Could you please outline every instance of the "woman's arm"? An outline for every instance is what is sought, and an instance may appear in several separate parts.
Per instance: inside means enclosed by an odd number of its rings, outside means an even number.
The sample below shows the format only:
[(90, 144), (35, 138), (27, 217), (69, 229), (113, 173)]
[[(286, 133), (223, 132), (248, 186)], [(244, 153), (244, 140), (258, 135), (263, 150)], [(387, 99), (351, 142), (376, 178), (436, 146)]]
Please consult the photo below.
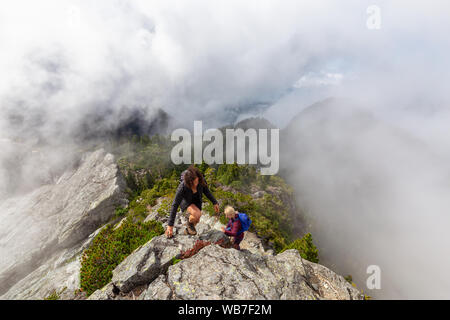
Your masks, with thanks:
[(183, 182), (181, 182), (178, 187), (172, 205), (169, 218), (168, 221), (168, 226), (173, 226), (175, 221), (176, 213), (181, 202), (184, 196), (184, 186)]
[(203, 191), (209, 200), (213, 203), (216, 214), (219, 214), (220, 211), (218, 202), (217, 201), (212, 194), (209, 189), (207, 185), (205, 185)]

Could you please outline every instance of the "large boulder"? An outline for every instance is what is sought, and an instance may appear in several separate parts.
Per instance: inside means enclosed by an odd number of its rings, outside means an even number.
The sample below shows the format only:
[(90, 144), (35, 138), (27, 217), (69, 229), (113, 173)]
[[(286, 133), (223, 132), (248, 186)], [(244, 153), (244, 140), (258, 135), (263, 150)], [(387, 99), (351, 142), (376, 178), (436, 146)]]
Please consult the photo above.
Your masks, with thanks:
[[(183, 253), (194, 247), (197, 241), (201, 241), (206, 244), (219, 242), (224, 245), (230, 245), (229, 238), (221, 232), (216, 230), (210, 230), (198, 236), (182, 235), (177, 235), (169, 240), (165, 235), (157, 236), (138, 248), (132, 253), (113, 270), (113, 276), (111, 282), (103, 288), (98, 290), (91, 295), (88, 299), (107, 299), (111, 298), (111, 292), (115, 292), (118, 299), (122, 297), (140, 286), (149, 284), (159, 276), (165, 274), (168, 268), (174, 263), (175, 259), (179, 259)], [(115, 291), (109, 289), (113, 287)]]
[(143, 299), (230, 299), (234, 300), (241, 299), (341, 299), (345, 300), (356, 299), (363, 299), (363, 295), (343, 278), (327, 268), (302, 259), (297, 250), (288, 250), (275, 256), (254, 254), (248, 251), (240, 251), (233, 249), (225, 249), (216, 245), (210, 245), (201, 250), (198, 254), (169, 267), (167, 275), (158, 277), (155, 281), (150, 284), (139, 298)]
[[(221, 240), (218, 230), (211, 230), (198, 236), (178, 235), (171, 239), (166, 239), (164, 235), (156, 237), (136, 250), (121, 263), (113, 272), (113, 280), (88, 298), (92, 300), (128, 299), (155, 300), (180, 299), (184, 300), (215, 299), (292, 299), (296, 300), (317, 299), (349, 300), (365, 298), (362, 294), (341, 276), (323, 266), (304, 260), (296, 250), (289, 250), (277, 255), (227, 248), (214, 244), (215, 239)], [(178, 261), (172, 258), (180, 258), (182, 252), (191, 249), (201, 239), (208, 243), (195, 254)]]
[[(58, 281), (67, 277), (64, 270), (75, 270), (77, 261), (73, 256), (79, 252), (80, 247), (92, 233), (111, 219), (116, 207), (126, 205), (125, 182), (121, 175), (112, 155), (101, 149), (84, 155), (77, 167), (64, 173), (56, 183), (43, 186), (24, 196), (9, 199), (0, 205), (1, 222), (0, 228), (0, 294), (4, 294), (9, 290), (8, 294), (0, 297), (4, 299), (43, 298), (32, 293), (44, 294), (41, 290), (36, 290), (45, 282), (49, 290)], [(22, 293), (11, 287), (27, 276), (29, 276), (27, 283), (31, 286), (36, 286), (28, 295), (23, 292), (28, 292), (26, 283), (18, 284)], [(66, 262), (73, 258), (73, 265)]]
[(187, 235), (181, 235), (168, 239), (163, 235), (154, 238), (133, 252), (113, 270), (112, 284), (123, 293), (126, 293), (138, 286), (144, 284), (149, 283), (155, 279), (160, 274), (165, 272), (172, 263), (174, 258), (178, 258), (181, 252), (192, 248), (195, 242), (195, 238)]

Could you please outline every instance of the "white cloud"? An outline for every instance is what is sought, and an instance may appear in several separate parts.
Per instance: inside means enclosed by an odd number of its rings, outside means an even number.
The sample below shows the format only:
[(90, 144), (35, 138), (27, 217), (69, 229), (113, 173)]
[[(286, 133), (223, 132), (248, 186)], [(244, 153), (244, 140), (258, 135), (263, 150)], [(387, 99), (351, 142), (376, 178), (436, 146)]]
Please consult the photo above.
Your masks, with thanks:
[(315, 87), (328, 86), (339, 85), (343, 81), (344, 75), (341, 73), (337, 73), (323, 72), (317, 73), (309, 72), (294, 83), (293, 88), (304, 88)]

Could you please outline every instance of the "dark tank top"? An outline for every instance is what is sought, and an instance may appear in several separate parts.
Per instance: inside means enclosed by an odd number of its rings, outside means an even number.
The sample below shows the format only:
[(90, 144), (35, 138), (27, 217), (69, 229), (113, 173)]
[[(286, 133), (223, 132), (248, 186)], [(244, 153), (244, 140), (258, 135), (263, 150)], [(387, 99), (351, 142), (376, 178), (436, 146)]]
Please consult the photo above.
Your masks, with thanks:
[(202, 205), (202, 200), (200, 198), (200, 194), (198, 191), (195, 193), (193, 193), (192, 201), (193, 205), (194, 203), (200, 210)]

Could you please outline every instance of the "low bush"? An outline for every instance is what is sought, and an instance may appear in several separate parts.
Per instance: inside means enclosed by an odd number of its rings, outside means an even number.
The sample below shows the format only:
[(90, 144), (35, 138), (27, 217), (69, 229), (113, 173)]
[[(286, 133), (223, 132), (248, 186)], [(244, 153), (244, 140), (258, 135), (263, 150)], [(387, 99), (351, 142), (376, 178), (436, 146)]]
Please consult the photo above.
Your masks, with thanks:
[(60, 299), (59, 295), (55, 292), (57, 291), (53, 291), (50, 295), (44, 298), (44, 300), (58, 300)]
[(111, 280), (114, 268), (118, 265), (131, 253), (137, 248), (147, 242), (154, 237), (164, 233), (164, 229), (160, 223), (155, 221), (150, 221), (145, 223), (141, 222), (134, 223), (131, 218), (126, 218), (118, 228), (114, 229), (112, 225), (106, 226), (94, 239), (90, 247), (84, 251), (81, 259), (80, 282), (81, 289), (86, 292), (88, 296), (96, 290), (101, 288)]
[[(186, 259), (191, 257), (198, 253), (200, 250), (207, 246), (213, 244), (209, 241), (201, 240), (197, 240), (192, 248), (181, 252), (178, 260)], [(231, 244), (225, 244), (224, 240), (221, 239), (213, 243), (220, 246), (224, 248), (231, 248)]]
[(307, 260), (312, 262), (317, 263), (319, 262), (318, 255), (318, 251), (313, 242), (312, 236), (309, 232), (302, 237), (303, 238), (297, 239), (285, 247), (281, 252), (282, 252), (289, 249), (296, 249), (300, 253), (301, 257)]
[(115, 209), (115, 217), (118, 218), (125, 216), (128, 212), (128, 208), (126, 207), (119, 207)]

